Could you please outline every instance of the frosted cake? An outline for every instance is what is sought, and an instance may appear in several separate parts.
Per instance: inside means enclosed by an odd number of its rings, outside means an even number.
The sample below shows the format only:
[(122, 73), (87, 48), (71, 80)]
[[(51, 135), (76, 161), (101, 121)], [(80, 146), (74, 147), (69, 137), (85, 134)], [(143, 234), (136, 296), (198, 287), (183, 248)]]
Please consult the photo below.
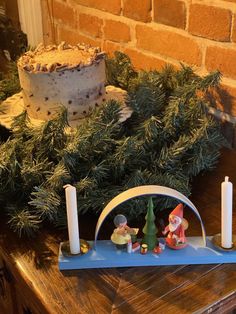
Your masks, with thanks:
[(89, 111), (96, 106), (99, 106), (105, 99), (105, 68), (104, 53), (98, 48), (94, 48), (87, 45), (79, 44), (75, 46), (68, 45), (63, 42), (59, 46), (53, 45), (45, 47), (41, 44), (33, 51), (26, 52), (18, 61), (18, 68), (20, 81), (24, 103), (29, 116), (36, 119), (45, 120), (51, 119), (58, 111), (61, 105), (65, 106), (68, 110), (68, 121), (80, 119), (87, 115)]

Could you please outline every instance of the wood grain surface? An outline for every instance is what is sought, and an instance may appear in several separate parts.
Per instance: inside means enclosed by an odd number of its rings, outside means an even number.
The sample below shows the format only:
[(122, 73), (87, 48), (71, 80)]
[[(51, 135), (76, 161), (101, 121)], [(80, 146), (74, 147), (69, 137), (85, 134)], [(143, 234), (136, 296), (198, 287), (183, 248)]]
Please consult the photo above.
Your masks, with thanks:
[[(236, 264), (196, 265), (110, 269), (85, 270), (60, 272), (57, 265), (58, 246), (61, 241), (67, 238), (67, 232), (54, 232), (44, 229), (37, 238), (19, 240), (8, 228), (1, 218), (0, 252), (11, 276), (11, 282), (15, 285), (17, 293), (33, 313), (39, 314), (50, 313), (90, 313), (116, 313), (163, 313), (167, 314), (178, 313), (231, 313), (236, 307)], [(224, 150), (219, 164), (214, 171), (201, 175), (194, 181), (191, 199), (200, 212), (206, 227), (207, 235), (212, 235), (220, 231), (220, 185), (227, 174), (234, 185), (234, 196), (236, 185), (236, 152)], [(80, 217), (80, 232), (83, 238), (93, 239), (96, 219), (89, 216)], [(191, 211), (186, 211), (187, 219), (191, 222), (187, 235), (201, 235), (200, 226), (198, 221)], [(113, 227), (106, 223), (104, 229), (101, 233), (102, 237), (109, 238)], [(233, 229), (236, 234), (236, 213), (234, 209)], [(163, 213), (164, 220), (168, 215)]]

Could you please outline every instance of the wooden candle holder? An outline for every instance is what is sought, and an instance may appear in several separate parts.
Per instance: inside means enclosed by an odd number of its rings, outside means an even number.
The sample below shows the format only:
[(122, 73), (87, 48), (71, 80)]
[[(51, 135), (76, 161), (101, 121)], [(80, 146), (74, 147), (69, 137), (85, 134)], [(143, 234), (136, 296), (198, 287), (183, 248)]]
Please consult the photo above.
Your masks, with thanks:
[[(59, 269), (64, 270), (98, 268), (125, 267), (144, 266), (184, 265), (185, 264), (201, 264), (236, 263), (236, 236), (233, 236), (233, 244), (231, 249), (225, 249), (220, 246), (220, 235), (206, 237), (205, 230), (202, 220), (198, 211), (194, 205), (189, 199), (179, 192), (173, 189), (166, 187), (154, 185), (146, 185), (133, 188), (121, 193), (110, 201), (101, 213), (96, 226), (94, 241), (88, 241), (90, 249), (86, 254), (75, 256), (71, 256), (65, 252), (63, 243), (60, 244), (59, 255)], [(119, 205), (133, 198), (146, 195), (152, 196), (157, 195), (163, 195), (175, 198), (186, 205), (191, 208), (199, 220), (202, 230), (202, 236), (196, 237), (187, 237), (188, 245), (184, 248), (180, 250), (174, 250), (166, 247), (161, 254), (157, 254), (151, 251), (144, 255), (138, 251), (128, 254), (126, 250), (118, 250), (111, 240), (97, 240), (100, 228), (106, 217)], [(162, 238), (158, 241), (164, 245), (165, 240)]]

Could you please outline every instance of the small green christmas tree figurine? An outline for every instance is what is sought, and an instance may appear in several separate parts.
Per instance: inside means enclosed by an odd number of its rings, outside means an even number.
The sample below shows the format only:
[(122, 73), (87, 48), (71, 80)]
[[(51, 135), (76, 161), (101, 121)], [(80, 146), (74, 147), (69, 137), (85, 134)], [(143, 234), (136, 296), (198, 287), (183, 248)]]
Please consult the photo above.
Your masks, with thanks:
[(155, 216), (153, 210), (153, 204), (152, 197), (150, 197), (148, 202), (148, 206), (147, 213), (145, 217), (146, 223), (143, 229), (144, 236), (142, 240), (142, 243), (144, 243), (148, 245), (148, 250), (153, 250), (156, 246), (158, 241), (157, 240), (157, 235), (156, 237), (157, 229), (155, 223)]

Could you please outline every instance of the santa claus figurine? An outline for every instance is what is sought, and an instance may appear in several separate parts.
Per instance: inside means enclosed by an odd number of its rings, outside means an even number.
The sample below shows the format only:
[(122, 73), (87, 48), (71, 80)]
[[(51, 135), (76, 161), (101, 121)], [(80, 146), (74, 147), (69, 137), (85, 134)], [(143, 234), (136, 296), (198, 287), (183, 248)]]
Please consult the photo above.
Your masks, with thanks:
[(170, 213), (169, 218), (169, 222), (168, 226), (166, 226), (163, 232), (165, 236), (168, 232), (168, 236), (166, 238), (166, 242), (167, 246), (173, 249), (180, 249), (184, 248), (187, 244), (186, 242), (185, 231), (188, 227), (188, 223), (186, 219), (183, 218), (183, 206), (184, 205), (180, 204)]

